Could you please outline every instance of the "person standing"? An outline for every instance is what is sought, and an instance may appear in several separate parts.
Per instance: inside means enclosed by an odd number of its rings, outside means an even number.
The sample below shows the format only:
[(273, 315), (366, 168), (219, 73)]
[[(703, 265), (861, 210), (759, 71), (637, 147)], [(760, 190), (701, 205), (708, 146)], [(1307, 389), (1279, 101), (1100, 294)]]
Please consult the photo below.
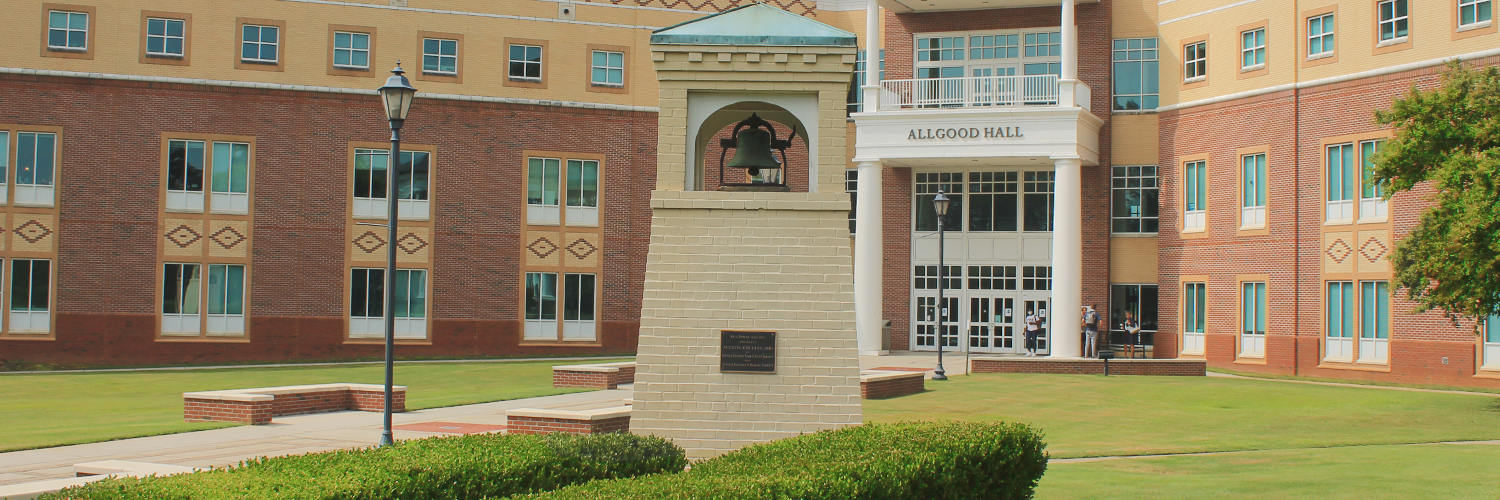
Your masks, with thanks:
[(1126, 344), (1127, 358), (1134, 358), (1136, 344), (1140, 341), (1139, 334), (1141, 328), (1133, 313), (1129, 311), (1124, 313), (1124, 319), (1122, 327), (1126, 334)]
[(1037, 314), (1035, 310), (1028, 310), (1027, 315), (1024, 320), (1025, 324), (1025, 348), (1027, 352), (1025, 356), (1032, 357), (1036, 356), (1037, 345), (1037, 341), (1039, 334), (1041, 319)]
[(1084, 357), (1093, 357), (1097, 356), (1099, 329), (1099, 316), (1095, 309), (1096, 306), (1087, 306), (1083, 312), (1082, 323), (1084, 334)]

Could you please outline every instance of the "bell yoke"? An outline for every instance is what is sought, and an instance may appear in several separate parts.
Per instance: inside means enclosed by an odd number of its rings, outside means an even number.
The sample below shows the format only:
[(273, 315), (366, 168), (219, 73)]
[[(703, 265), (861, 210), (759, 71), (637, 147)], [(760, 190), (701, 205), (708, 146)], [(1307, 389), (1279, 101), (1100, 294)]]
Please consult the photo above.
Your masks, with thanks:
[[(752, 116), (738, 123), (729, 138), (721, 139), (720, 177), (722, 186), (786, 186), (781, 173), (782, 167), (786, 162), (786, 151), (791, 145), (791, 137), (797, 133), (794, 125), (785, 139), (777, 139), (774, 125), (752, 113)], [(745, 170), (749, 183), (726, 182), (723, 172), (725, 166)], [(724, 160), (730, 147), (736, 150), (735, 156), (726, 165)], [(776, 160), (773, 150), (781, 152), (781, 160)]]

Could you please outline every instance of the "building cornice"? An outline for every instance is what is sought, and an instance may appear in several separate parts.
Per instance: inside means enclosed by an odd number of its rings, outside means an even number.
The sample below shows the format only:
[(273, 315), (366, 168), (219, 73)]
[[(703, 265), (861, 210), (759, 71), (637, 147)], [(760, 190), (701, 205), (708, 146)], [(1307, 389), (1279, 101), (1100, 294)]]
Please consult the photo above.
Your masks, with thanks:
[[(549, 22), (634, 29), (657, 30), (660, 26), (652, 26), (584, 21), (499, 14), (479, 12), (430, 9), (359, 3), (330, 0), (279, 0), (289, 2), (342, 6), (428, 13), (470, 16), (542, 22)], [(589, 3), (583, 3), (579, 5), (597, 5)], [(692, 15), (692, 11), (681, 11)]]

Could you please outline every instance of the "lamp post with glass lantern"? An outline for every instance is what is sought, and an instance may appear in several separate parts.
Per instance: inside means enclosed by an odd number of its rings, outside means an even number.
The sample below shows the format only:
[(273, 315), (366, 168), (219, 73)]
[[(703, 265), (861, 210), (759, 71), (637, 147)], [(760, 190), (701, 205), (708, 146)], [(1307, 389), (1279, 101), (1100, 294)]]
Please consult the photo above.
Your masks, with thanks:
[(934, 208), (937, 218), (939, 253), (936, 318), (937, 338), (937, 366), (932, 380), (947, 380), (942, 359), (944, 340), (944, 318), (946, 311), (946, 305), (944, 298), (946, 275), (944, 248), (944, 220), (951, 201), (945, 195), (943, 191), (939, 189), (933, 201)]
[(396, 192), (400, 153), (400, 131), (408, 114), (413, 97), (417, 89), (411, 86), (398, 62), (384, 86), (379, 88), (392, 134), (387, 173), (388, 220), (387, 261), (385, 281), (385, 302), (384, 313), (385, 335), (385, 373), (384, 424), (380, 446), (390, 446), (394, 444), (392, 431), (394, 332), (395, 318), (394, 314), (396, 269), (396, 251), (398, 208)]

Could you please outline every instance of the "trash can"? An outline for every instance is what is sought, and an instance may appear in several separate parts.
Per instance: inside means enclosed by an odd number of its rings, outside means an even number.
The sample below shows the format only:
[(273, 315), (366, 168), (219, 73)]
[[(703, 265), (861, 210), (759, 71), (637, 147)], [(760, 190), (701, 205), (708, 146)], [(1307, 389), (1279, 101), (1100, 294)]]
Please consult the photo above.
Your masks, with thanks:
[(884, 320), (883, 324), (881, 340), (881, 351), (890, 351), (891, 337), (891, 326), (892, 322), (889, 320)]

